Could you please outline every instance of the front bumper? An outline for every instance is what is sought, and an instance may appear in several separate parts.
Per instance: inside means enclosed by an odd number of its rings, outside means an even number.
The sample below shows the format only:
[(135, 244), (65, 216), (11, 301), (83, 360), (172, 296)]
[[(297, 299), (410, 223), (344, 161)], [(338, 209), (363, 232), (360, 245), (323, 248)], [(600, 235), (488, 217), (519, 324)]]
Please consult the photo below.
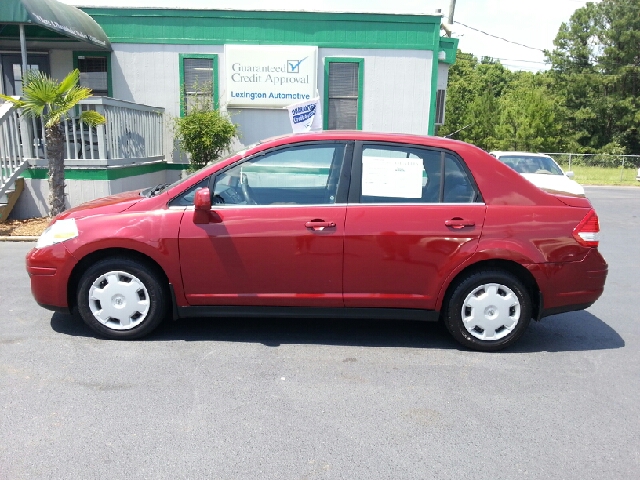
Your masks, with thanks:
[(42, 249), (33, 249), (28, 252), (26, 258), (26, 267), (31, 280), (31, 291), (37, 303), (45, 308), (56, 311), (68, 312), (69, 307), (67, 289), (71, 273), (77, 261), (68, 251), (62, 242)]

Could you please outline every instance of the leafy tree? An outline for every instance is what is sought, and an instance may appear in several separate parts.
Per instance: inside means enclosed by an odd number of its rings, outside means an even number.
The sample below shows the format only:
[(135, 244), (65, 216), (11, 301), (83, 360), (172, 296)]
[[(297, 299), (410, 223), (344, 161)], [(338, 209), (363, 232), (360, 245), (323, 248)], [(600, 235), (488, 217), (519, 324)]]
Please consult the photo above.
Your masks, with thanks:
[(554, 42), (556, 48), (547, 54), (562, 100), (562, 107), (567, 111), (565, 129), (570, 132), (580, 151), (596, 152), (616, 144), (627, 153), (640, 153), (640, 52), (640, 2), (636, 0), (604, 0), (599, 3), (590, 3), (575, 11), (568, 22), (562, 25)]
[[(475, 78), (475, 68), (478, 62), (476, 57), (469, 53), (465, 53), (458, 50), (456, 61), (449, 69), (445, 118), (445, 124), (438, 129), (438, 134), (444, 136), (449, 135), (466, 127), (468, 119), (467, 108), (476, 96), (476, 89), (473, 85)], [(461, 140), (464, 135), (461, 130), (462, 137), (457, 135), (454, 137)]]
[[(28, 117), (42, 118), (45, 128), (45, 141), (47, 149), (49, 168), (49, 214), (54, 217), (65, 210), (64, 199), (64, 145), (65, 137), (61, 122), (78, 103), (92, 94), (90, 89), (78, 86), (80, 72), (76, 69), (70, 73), (59, 83), (42, 72), (30, 71), (26, 73), (23, 88), (23, 97), (18, 100), (4, 95), (0, 95), (5, 100), (13, 103)], [(80, 116), (80, 120), (89, 125), (94, 126), (105, 122), (105, 118), (101, 115), (94, 111), (83, 111)]]
[(575, 11), (568, 22), (562, 24), (554, 42), (555, 48), (546, 54), (551, 67), (550, 71), (533, 74), (526, 72), (511, 72), (491, 58), (478, 59), (472, 55), (459, 51), (456, 63), (450, 68), (446, 110), (446, 123), (438, 131), (438, 135), (451, 135), (455, 138), (473, 143), (485, 149), (499, 148), (535, 150), (540, 151), (560, 150), (584, 153), (640, 154), (640, 0), (603, 0), (599, 3), (590, 2)]
[(608, 80), (613, 119), (611, 141), (618, 142), (629, 152), (640, 153), (640, 2), (636, 0), (604, 0), (600, 6), (602, 11), (601, 38), (603, 49), (599, 62), (599, 66)]
[(458, 61), (450, 68), (448, 86), (446, 110), (446, 123), (439, 130), (439, 135), (450, 135), (454, 138), (475, 144), (487, 150), (494, 148), (497, 144), (495, 129), (499, 119), (499, 108), (498, 99), (509, 84), (512, 74), (498, 62), (485, 56), (480, 62), (472, 55), (458, 51)]
[(461, 138), (486, 150), (493, 150), (497, 144), (496, 133), (497, 122), (500, 116), (499, 109), (499, 102), (491, 88), (487, 88), (473, 99), (467, 109), (465, 117), (469, 126), (462, 134)]
[(497, 128), (500, 148), (508, 150), (521, 150), (538, 152), (543, 151), (557, 151), (559, 140), (559, 127), (557, 119), (555, 102), (546, 89), (535, 75), (522, 71), (514, 84), (500, 99), (500, 122)]

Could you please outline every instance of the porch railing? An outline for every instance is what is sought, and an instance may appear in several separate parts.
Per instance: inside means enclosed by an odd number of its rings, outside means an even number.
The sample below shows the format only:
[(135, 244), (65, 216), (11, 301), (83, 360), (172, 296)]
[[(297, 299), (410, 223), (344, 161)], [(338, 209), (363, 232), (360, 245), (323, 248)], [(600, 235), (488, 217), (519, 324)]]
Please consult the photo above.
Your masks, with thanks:
[[(105, 97), (91, 97), (82, 101), (62, 122), (65, 139), (65, 165), (80, 166), (113, 165), (163, 159), (164, 109)], [(38, 119), (29, 119), (30, 129), (33, 134), (33, 151), (34, 165), (45, 164), (48, 158), (46, 148), (44, 128)], [(94, 110), (106, 117), (106, 124), (90, 127), (80, 121), (79, 116), (82, 110)]]
[(12, 186), (16, 179), (29, 164), (26, 160), (21, 147), (22, 143), (19, 115), (11, 103), (4, 103), (0, 105), (0, 197), (2, 197)]

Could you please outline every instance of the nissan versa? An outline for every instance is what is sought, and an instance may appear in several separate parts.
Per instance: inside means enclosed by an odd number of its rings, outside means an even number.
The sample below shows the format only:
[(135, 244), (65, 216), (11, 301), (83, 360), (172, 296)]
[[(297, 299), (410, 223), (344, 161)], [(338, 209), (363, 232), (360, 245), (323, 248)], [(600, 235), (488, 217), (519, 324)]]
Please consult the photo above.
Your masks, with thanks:
[(598, 249), (599, 220), (587, 197), (545, 192), (481, 149), (464, 143), (443, 138), (359, 132), (335, 131), (286, 136), (265, 141), (173, 184), (102, 198), (71, 209), (56, 217), (26, 257), (33, 295), (40, 305), (54, 310), (75, 311), (102, 337), (131, 340), (149, 334), (165, 318), (251, 316), (325, 317), (329, 316), (442, 321), (457, 341), (472, 349), (491, 351), (510, 346), (523, 334), (531, 319), (589, 307), (602, 295), (608, 268)]

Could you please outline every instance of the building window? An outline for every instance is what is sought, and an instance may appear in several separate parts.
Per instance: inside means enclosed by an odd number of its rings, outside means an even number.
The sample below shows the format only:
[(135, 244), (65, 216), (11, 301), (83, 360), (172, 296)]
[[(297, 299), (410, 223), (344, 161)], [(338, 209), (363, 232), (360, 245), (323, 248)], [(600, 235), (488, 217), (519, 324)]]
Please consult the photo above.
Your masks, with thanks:
[(181, 115), (193, 110), (203, 108), (219, 108), (218, 99), (218, 55), (192, 54), (180, 54), (180, 72), (181, 88), (180, 97)]
[(446, 89), (438, 89), (436, 93), (436, 110), (435, 125), (443, 125), (445, 121), (445, 113), (446, 93)]
[(347, 129), (358, 130), (362, 129), (362, 114), (364, 63), (364, 59), (353, 58), (327, 57), (325, 61), (325, 84), (324, 88), (325, 96), (325, 129), (332, 130)]
[(79, 85), (91, 89), (94, 96), (112, 96), (110, 70), (110, 53), (102, 52), (74, 52), (74, 67), (80, 71)]
[[(14, 82), (14, 95), (19, 96), (23, 96), (23, 91), (22, 64), (13, 64), (12, 66)], [(39, 67), (40, 66), (36, 65), (27, 64), (27, 71), (39, 72)]]

